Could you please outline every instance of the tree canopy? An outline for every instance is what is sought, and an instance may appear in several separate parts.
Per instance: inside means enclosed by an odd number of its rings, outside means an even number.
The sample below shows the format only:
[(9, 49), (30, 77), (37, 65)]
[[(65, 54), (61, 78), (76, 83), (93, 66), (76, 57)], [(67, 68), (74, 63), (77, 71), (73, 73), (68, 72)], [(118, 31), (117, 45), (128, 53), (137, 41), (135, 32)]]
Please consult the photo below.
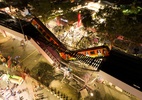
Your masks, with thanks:
[(86, 9), (82, 9), (81, 12), (82, 20), (82, 24), (83, 22), (84, 27), (92, 27), (94, 23), (94, 22), (92, 18), (92, 12), (90, 10)]
[[(95, 16), (97, 25), (96, 26), (98, 32), (107, 33), (110, 35), (122, 35), (128, 38), (133, 41), (137, 42), (141, 42), (142, 40), (142, 30), (141, 32), (142, 27), (142, 23), (139, 23), (136, 18), (135, 16), (137, 15), (130, 16), (132, 15), (124, 15), (121, 9), (115, 9), (111, 7), (106, 6), (104, 9), (100, 9), (99, 12), (97, 12)], [(104, 19), (104, 21), (100, 23), (99, 21), (100, 19)]]
[(18, 7), (20, 9), (26, 6), (27, 6), (27, 5), (29, 1), (30, 0), (3, 0), (9, 5), (13, 5), (11, 6)]
[(44, 20), (48, 20), (49, 18), (53, 18), (57, 16), (65, 14), (69, 12), (71, 7), (72, 7), (76, 4), (68, 2), (63, 2), (59, 0), (58, 1), (54, 1), (54, 2), (51, 0), (49, 1), (45, 0), (41, 0), (37, 2), (35, 2), (35, 0), (31, 2), (30, 1), (30, 5), (33, 7), (32, 14), (34, 14), (36, 16), (42, 16), (43, 21)]

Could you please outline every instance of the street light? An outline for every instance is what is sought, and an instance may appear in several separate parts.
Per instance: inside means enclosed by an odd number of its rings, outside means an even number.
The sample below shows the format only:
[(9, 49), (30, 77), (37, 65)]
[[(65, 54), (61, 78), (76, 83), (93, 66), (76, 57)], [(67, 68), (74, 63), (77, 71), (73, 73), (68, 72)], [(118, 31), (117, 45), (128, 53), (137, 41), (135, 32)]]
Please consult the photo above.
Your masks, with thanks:
[(22, 26), (21, 23), (20, 19), (18, 18), (19, 23), (23, 34), (24, 36), (25, 42), (27, 39), (27, 38), (25, 34)]
[(90, 95), (92, 97), (95, 95), (91, 92)]
[(98, 3), (101, 3), (101, 0), (99, 0)]

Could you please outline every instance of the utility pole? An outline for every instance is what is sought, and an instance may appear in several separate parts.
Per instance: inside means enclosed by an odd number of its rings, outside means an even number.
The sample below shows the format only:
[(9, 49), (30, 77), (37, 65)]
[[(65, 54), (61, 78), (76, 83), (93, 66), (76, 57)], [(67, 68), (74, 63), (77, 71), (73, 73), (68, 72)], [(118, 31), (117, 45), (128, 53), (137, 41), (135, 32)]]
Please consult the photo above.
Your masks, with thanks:
[(18, 19), (20, 26), (21, 29), (24, 36), (25, 42), (27, 39), (27, 38), (25, 34), (24, 33), (23, 27), (22, 27), (20, 19), (18, 17)]

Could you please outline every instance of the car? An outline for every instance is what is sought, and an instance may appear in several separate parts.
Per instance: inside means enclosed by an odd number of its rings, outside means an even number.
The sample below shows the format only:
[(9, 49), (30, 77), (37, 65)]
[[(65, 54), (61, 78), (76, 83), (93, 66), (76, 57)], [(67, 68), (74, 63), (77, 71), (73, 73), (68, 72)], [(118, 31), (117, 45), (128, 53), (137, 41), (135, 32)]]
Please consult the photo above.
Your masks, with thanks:
[(10, 75), (9, 77), (9, 81), (12, 83), (14, 83), (20, 85), (24, 82), (24, 79), (22, 77), (14, 75)]
[(0, 76), (0, 80), (7, 81), (8, 81), (9, 77), (7, 74), (3, 74)]
[(16, 75), (2, 74), (2, 77), (1, 75), (0, 80), (8, 81), (15, 84), (21, 85), (24, 81), (25, 80), (21, 77)]

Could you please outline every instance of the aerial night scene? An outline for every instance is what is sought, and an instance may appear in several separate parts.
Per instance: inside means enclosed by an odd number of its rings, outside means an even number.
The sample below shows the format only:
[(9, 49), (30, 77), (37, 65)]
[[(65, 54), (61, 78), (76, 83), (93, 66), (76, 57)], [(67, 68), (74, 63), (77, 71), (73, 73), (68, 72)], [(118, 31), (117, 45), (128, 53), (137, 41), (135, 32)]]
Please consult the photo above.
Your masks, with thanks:
[(0, 0), (0, 100), (142, 100), (142, 0)]

